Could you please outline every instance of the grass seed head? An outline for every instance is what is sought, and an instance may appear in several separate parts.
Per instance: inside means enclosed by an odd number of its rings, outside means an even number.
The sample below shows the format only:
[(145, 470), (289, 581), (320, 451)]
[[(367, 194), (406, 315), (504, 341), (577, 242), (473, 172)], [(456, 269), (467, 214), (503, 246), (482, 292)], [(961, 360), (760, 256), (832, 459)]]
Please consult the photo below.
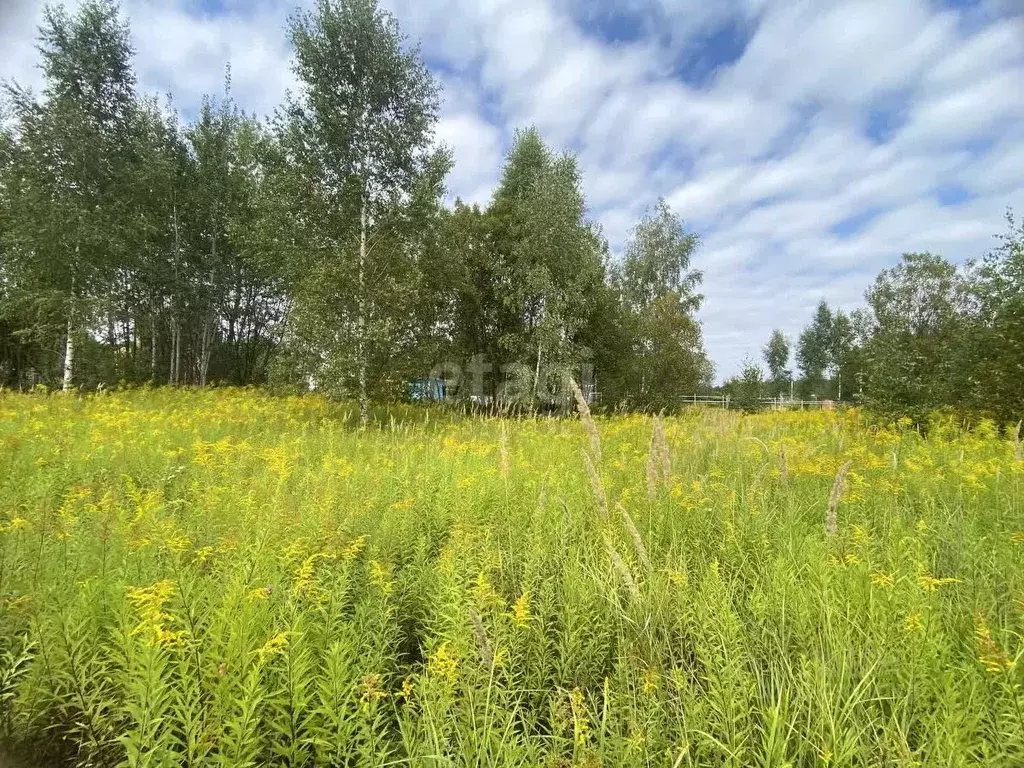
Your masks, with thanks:
[(482, 620), (478, 612), (470, 606), (468, 611), (472, 629), (482, 664), (489, 670), (492, 667), (494, 660), (493, 650), (489, 640)]
[(608, 554), (614, 568), (627, 588), (633, 598), (637, 600), (640, 598), (639, 589), (633, 576), (628, 566), (619, 554), (611, 540), (606, 536), (605, 541)]
[(622, 504), (617, 504), (617, 509), (633, 541), (635, 550), (640, 561), (649, 573), (653, 570), (649, 555), (640, 533), (635, 524), (630, 514)]
[(830, 495), (828, 503), (828, 508), (825, 525), (827, 534), (832, 537), (836, 534), (838, 527), (837, 513), (840, 499), (844, 490), (845, 478), (851, 466), (852, 461), (847, 460), (839, 469), (836, 475)]
[(569, 382), (571, 388), (575, 399), (580, 418), (589, 437), (594, 463), (601, 464), (601, 448), (600, 439), (597, 427), (581, 389), (575, 380), (570, 377)]

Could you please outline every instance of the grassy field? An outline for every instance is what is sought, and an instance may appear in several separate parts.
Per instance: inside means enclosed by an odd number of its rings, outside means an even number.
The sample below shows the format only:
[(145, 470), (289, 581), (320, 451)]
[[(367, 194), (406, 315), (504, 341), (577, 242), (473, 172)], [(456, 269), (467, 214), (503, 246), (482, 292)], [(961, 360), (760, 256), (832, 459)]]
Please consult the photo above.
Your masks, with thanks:
[(597, 418), (596, 435), (577, 419), (462, 419), (436, 411), (394, 409), (368, 432), (352, 429), (350, 411), (315, 397), (281, 399), (246, 391), (142, 391), (90, 397), (0, 394), (0, 724), (6, 742), (29, 749), (38, 765), (315, 765), (1018, 766), (1024, 764), (1024, 520), (1021, 445), (984, 422), (971, 432), (935, 426), (925, 437), (903, 424), (874, 429), (860, 413), (774, 413), (750, 416), (694, 409), (657, 427), (645, 416)]

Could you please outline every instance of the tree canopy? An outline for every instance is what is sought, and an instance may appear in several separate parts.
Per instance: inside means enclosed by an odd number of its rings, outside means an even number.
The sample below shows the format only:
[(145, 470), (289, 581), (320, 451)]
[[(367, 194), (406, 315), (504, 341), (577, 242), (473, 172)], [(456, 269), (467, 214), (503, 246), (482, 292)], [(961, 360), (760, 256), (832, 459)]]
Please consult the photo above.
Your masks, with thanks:
[(365, 415), (369, 398), (404, 398), (412, 381), (459, 369), (448, 395), (543, 404), (572, 375), (614, 402), (662, 406), (711, 376), (697, 319), (699, 274), (689, 264), (699, 240), (663, 202), (640, 222), (620, 266), (588, 213), (576, 158), (549, 146), (534, 127), (524, 127), (512, 139), (498, 186), (484, 208), (446, 200), (451, 153), (434, 139), (441, 91), (417, 49), (402, 36), (397, 19), (372, 0), (322, 0), (291, 18), (287, 28), (298, 86), (268, 122), (252, 118), (232, 98), (228, 71), (223, 94), (205, 95), (198, 113), (184, 122), (170, 106), (137, 91), (129, 29), (113, 1), (87, 0), (73, 15), (58, 7), (47, 10), (39, 40), (46, 86), (39, 95), (9, 85), (12, 121), (0, 138), (0, 336), (0, 384), (91, 387), (122, 382), (201, 386), (218, 382), (316, 388), (358, 401)]
[[(511, 137), (499, 183), (483, 206), (450, 199), (446, 181), (454, 157), (435, 137), (442, 92), (419, 50), (402, 35), (398, 20), (374, 0), (318, 0), (287, 23), (297, 87), (268, 121), (253, 118), (232, 96), (228, 70), (223, 94), (189, 95), (202, 106), (185, 120), (168, 103), (138, 91), (129, 26), (112, 0), (84, 0), (73, 13), (48, 6), (39, 33), (41, 92), (5, 84), (0, 127), (0, 386), (72, 388), (127, 384), (268, 384), (294, 390), (312, 387), (358, 402), (365, 418), (370, 400), (409, 397), (413, 382), (444, 382), (445, 397), (553, 405), (571, 375), (608, 406), (661, 410), (712, 386), (714, 367), (705, 349), (701, 321), (703, 273), (693, 265), (702, 241), (662, 199), (637, 220), (621, 253), (615, 253), (589, 213), (577, 157), (547, 144), (536, 127), (524, 126)], [(933, 253), (908, 253), (876, 277), (859, 309), (839, 308), (821, 300), (793, 344), (776, 328), (760, 351), (768, 377), (750, 360), (730, 386), (749, 400), (793, 394), (867, 404), (879, 412), (923, 417), (934, 409), (955, 408), (1015, 421), (1024, 415), (1024, 225), (1007, 213), (1007, 230), (991, 253), (961, 267)]]

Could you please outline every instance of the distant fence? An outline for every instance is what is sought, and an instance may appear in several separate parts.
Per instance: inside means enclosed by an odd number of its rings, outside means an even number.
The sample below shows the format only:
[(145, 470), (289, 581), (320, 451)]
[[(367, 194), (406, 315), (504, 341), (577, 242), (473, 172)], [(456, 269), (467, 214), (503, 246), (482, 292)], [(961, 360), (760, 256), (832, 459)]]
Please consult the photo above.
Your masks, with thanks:
[[(828, 399), (814, 399), (806, 400), (783, 397), (775, 398), (759, 398), (753, 401), (762, 408), (768, 410), (781, 410), (794, 409), (801, 410), (810, 409), (833, 410), (837, 405), (836, 401)], [(728, 395), (693, 395), (680, 396), (681, 405), (719, 407), (726, 409), (737, 407), (737, 403)]]

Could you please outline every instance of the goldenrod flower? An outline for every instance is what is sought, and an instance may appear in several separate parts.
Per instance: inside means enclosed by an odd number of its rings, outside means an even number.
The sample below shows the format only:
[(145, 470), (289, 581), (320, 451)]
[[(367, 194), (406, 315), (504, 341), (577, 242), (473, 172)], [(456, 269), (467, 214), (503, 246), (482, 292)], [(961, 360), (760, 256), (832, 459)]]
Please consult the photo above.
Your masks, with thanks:
[(458, 671), (458, 655), (452, 651), (449, 643), (445, 641), (438, 646), (428, 661), (428, 673), (450, 685), (455, 683)]
[(574, 735), (574, 740), (577, 745), (583, 745), (588, 741), (590, 732), (590, 724), (586, 712), (584, 704), (584, 697), (581, 690), (576, 686), (570, 693), (569, 700), (572, 712)]
[(165, 579), (148, 587), (128, 588), (127, 597), (139, 615), (141, 619), (131, 633), (144, 636), (147, 644), (172, 644), (180, 639), (181, 633), (168, 630), (163, 625), (173, 618), (162, 609), (174, 592), (173, 582)]
[(906, 617), (905, 624), (905, 631), (909, 633), (915, 632), (924, 629), (924, 624), (920, 613), (914, 613)]
[(390, 569), (376, 560), (370, 560), (370, 571), (371, 581), (379, 587), (385, 595), (391, 594), (393, 587), (393, 583), (390, 579)]
[(380, 674), (371, 674), (363, 677), (361, 681), (361, 702), (364, 704), (371, 704), (387, 697), (387, 693), (380, 688)]
[(266, 641), (263, 646), (256, 651), (260, 662), (262, 663), (269, 657), (282, 653), (288, 645), (288, 637), (287, 633), (282, 631), (277, 634)]
[(649, 695), (655, 692), (659, 689), (659, 678), (656, 672), (652, 668), (647, 668), (644, 672), (642, 683), (642, 690), (645, 695)]
[(484, 609), (499, 605), (503, 605), (503, 601), (489, 581), (489, 577), (485, 571), (480, 571), (474, 580), (471, 589), (474, 600), (479, 608)]
[(350, 542), (342, 552), (341, 557), (346, 560), (350, 560), (355, 558), (361, 553), (365, 546), (367, 538), (367, 535), (361, 535)]
[(894, 582), (893, 576), (884, 572), (874, 571), (871, 576), (871, 582), (876, 586), (883, 588), (888, 588), (892, 586)]
[(992, 638), (985, 616), (980, 611), (975, 613), (975, 636), (977, 648), (977, 658), (989, 673), (996, 674), (1013, 669), (1014, 663)]
[(409, 676), (404, 679), (403, 681), (401, 690), (396, 694), (396, 697), (400, 698), (406, 703), (410, 702), (415, 690), (415, 681), (413, 677)]
[(527, 590), (513, 603), (511, 616), (514, 624), (518, 627), (526, 627), (531, 619), (530, 604), (530, 600), (531, 592)]
[(960, 582), (960, 580), (952, 577), (936, 578), (926, 572), (918, 575), (917, 580), (918, 585), (927, 592), (936, 592), (939, 586)]

